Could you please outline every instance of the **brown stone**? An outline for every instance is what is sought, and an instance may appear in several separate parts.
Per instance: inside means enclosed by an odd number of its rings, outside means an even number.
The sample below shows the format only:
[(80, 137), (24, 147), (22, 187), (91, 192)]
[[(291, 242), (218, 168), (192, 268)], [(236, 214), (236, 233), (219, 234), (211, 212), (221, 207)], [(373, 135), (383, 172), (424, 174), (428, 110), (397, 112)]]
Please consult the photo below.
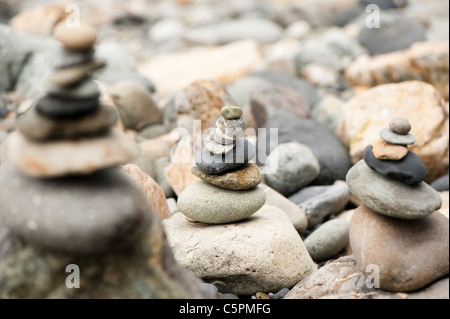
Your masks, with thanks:
[(184, 138), (179, 141), (175, 147), (171, 156), (171, 164), (166, 168), (165, 175), (168, 182), (174, 191), (177, 196), (182, 193), (184, 189), (193, 183), (199, 180), (191, 171), (195, 164), (195, 163), (192, 151), (192, 140), (188, 138)]
[(388, 83), (396, 83), (411, 80), (420, 80), (432, 84), (447, 101), (449, 97), (449, 41), (435, 42), (428, 41), (413, 44), (409, 49), (385, 54), (377, 55), (373, 57), (362, 56), (355, 60), (346, 70), (345, 76), (351, 85), (360, 85), (370, 87)]
[(371, 144), (378, 139), (380, 131), (388, 125), (391, 119), (398, 117), (406, 118), (411, 124), (411, 134), (415, 136), (418, 141), (408, 149), (419, 156), (425, 166), (427, 173), (425, 181), (430, 182), (443, 175), (447, 172), (449, 165), (449, 128), (448, 105), (436, 89), (429, 84), (417, 81), (409, 81), (400, 83), (380, 85), (359, 94), (343, 105), (337, 131), (339, 138), (348, 147), (352, 162), (356, 163), (363, 158), (363, 152), (366, 146)]
[(166, 198), (161, 188), (158, 184), (152, 177), (145, 173), (137, 166), (133, 164), (128, 164), (121, 167), (143, 190), (154, 208), (154, 212), (162, 219), (169, 218), (171, 215), (167, 203)]
[(372, 151), (375, 157), (382, 160), (399, 160), (403, 158), (407, 155), (408, 151), (408, 146), (391, 144), (385, 141), (381, 138), (379, 138), (372, 144), (373, 147)]
[(195, 165), (191, 170), (193, 174), (209, 184), (213, 184), (222, 188), (238, 190), (251, 188), (255, 187), (261, 183), (263, 176), (258, 166), (252, 163), (248, 163), (242, 167), (232, 171), (219, 174), (208, 174), (204, 172), (199, 168)]
[(10, 24), (13, 29), (21, 32), (25, 32), (40, 35), (50, 35), (52, 32), (55, 25), (67, 18), (70, 13), (65, 11), (65, 6), (62, 4), (53, 3), (51, 4), (47, 4), (34, 6), (22, 11), (11, 19)]
[(162, 113), (155, 102), (152, 98), (150, 93), (144, 85), (136, 81), (128, 80), (123, 80), (114, 83), (108, 87), (108, 91), (116, 106), (125, 127), (131, 129), (139, 131), (146, 126), (150, 124), (162, 123)]
[(212, 80), (200, 80), (194, 82), (187, 86), (175, 96), (175, 106), (177, 114), (177, 126), (187, 129), (189, 132), (193, 132), (193, 124), (195, 120), (200, 120), (202, 133), (206, 129), (212, 126), (221, 115), (221, 110), (224, 105), (231, 105), (235, 104), (224, 88), (219, 82)]
[(89, 174), (100, 169), (113, 166), (126, 164), (139, 154), (139, 147), (118, 129), (113, 128), (105, 135), (81, 139), (79, 138), (41, 142), (37, 142), (27, 139), (24, 135), (17, 131), (10, 135), (7, 154), (15, 166), (24, 174), (36, 177), (55, 177), (73, 174)]
[(382, 289), (393, 291), (412, 291), (423, 287), (449, 273), (449, 223), (447, 218), (437, 211), (425, 218), (414, 220), (406, 220), (385, 216), (374, 212), (363, 205), (354, 212), (350, 224), (350, 244), (360, 269), (365, 270), (370, 265), (376, 265), (379, 270), (379, 282)]

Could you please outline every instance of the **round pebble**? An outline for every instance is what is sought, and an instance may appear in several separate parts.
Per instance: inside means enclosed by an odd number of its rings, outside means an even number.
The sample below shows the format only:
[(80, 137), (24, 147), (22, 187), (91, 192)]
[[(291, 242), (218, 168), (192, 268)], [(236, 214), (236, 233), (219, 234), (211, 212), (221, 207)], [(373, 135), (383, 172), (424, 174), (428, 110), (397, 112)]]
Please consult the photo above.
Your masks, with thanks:
[(225, 106), (221, 109), (221, 113), (224, 118), (229, 120), (238, 118), (242, 116), (243, 112), (243, 110), (238, 106)]
[(389, 124), (389, 128), (394, 132), (403, 135), (405, 135), (409, 133), (411, 129), (411, 125), (409, 121), (407, 119), (403, 118), (395, 118), (391, 120)]
[(409, 133), (404, 135), (402, 135), (394, 132), (389, 128), (383, 128), (380, 132), (380, 137), (387, 142), (392, 144), (401, 145), (410, 145), (415, 143), (416, 141), (416, 137)]
[(54, 37), (63, 44), (65, 48), (73, 50), (86, 50), (92, 47), (95, 43), (97, 39), (97, 30), (90, 26), (86, 25), (82, 25), (78, 27), (69, 27), (64, 23), (60, 23), (55, 27), (54, 32)]

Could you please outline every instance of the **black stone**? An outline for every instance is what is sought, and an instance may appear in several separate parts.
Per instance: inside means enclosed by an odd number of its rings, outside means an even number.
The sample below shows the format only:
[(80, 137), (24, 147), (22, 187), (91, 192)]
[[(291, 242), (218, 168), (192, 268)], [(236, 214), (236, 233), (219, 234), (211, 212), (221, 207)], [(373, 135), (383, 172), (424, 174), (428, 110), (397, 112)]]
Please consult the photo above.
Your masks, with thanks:
[(48, 117), (53, 118), (75, 118), (83, 116), (96, 111), (99, 106), (99, 98), (100, 94), (96, 94), (96, 95), (88, 98), (78, 99), (73, 98), (69, 99), (54, 96), (47, 94), (38, 101), (36, 105), (36, 110), (41, 114)]
[(210, 174), (217, 174), (232, 170), (242, 166), (247, 163), (255, 156), (255, 147), (252, 143), (245, 139), (240, 139), (236, 141), (235, 147), (232, 150), (225, 154), (212, 154), (208, 149), (204, 148), (200, 153), (196, 154), (196, 158), (195, 160), (198, 167), (204, 172)]
[(420, 159), (416, 154), (409, 152), (405, 157), (400, 160), (380, 160), (375, 157), (372, 150), (372, 145), (368, 145), (364, 151), (363, 157), (366, 164), (371, 168), (381, 175), (404, 183), (410, 185), (415, 185), (421, 183), (425, 177), (426, 173), (425, 167)]

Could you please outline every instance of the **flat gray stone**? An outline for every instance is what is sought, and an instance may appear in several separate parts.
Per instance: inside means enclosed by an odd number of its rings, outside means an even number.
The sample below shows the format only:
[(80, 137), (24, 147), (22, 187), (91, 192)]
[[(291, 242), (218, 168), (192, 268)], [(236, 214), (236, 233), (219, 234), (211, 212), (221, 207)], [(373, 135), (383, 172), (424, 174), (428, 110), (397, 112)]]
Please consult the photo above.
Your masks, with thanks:
[(407, 134), (399, 134), (394, 132), (389, 128), (383, 128), (380, 132), (380, 137), (387, 142), (392, 144), (401, 145), (410, 145), (415, 143), (416, 141), (416, 137), (409, 133)]
[(314, 180), (318, 175), (320, 171), (320, 165), (316, 157), (308, 146), (295, 142), (290, 142), (281, 144), (271, 152), (265, 164), (265, 167), (267, 174), (265, 174), (265, 182), (271, 187), (285, 196), (289, 196)]
[(349, 189), (345, 182), (341, 181), (336, 181), (333, 185), (321, 186), (312, 186), (301, 189), (300, 191), (289, 197), (289, 199), (298, 205), (305, 213), (308, 219), (308, 228), (311, 228), (320, 223), (329, 216), (337, 213), (343, 210), (349, 201), (350, 199), (350, 194)]
[(406, 185), (402, 182), (390, 179), (379, 174), (372, 170), (362, 159), (352, 167), (347, 174), (346, 181), (352, 193), (365, 205), (375, 212), (388, 216), (407, 219), (415, 219), (422, 218), (429, 215), (441, 207), (442, 201), (439, 193), (430, 186), (424, 182), (412, 186)]
[(0, 185), (2, 190), (0, 194), (1, 217), (4, 224), (12, 231), (31, 243), (58, 251), (79, 254), (91, 254), (123, 248), (141, 238), (153, 220), (153, 208), (140, 188), (119, 168), (112, 168), (99, 171), (87, 176), (76, 176), (64, 178), (42, 180), (28, 177), (22, 174), (9, 164), (3, 164), (0, 169)]
[(233, 190), (221, 188), (217, 186), (209, 184), (201, 180), (190, 185), (179, 195), (177, 203), (179, 211), (188, 217), (196, 221), (212, 224), (221, 224), (235, 222), (246, 218), (254, 214), (264, 205), (266, 198), (264, 190), (258, 186), (254, 188), (246, 190)]

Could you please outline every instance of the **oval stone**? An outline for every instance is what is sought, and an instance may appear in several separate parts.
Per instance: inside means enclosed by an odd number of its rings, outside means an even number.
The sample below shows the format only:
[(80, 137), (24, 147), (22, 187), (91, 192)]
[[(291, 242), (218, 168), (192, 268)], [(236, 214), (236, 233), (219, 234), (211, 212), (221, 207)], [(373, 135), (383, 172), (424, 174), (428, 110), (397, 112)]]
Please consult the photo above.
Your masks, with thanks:
[(145, 233), (153, 219), (153, 208), (137, 184), (132, 180), (119, 168), (112, 168), (98, 171), (88, 176), (76, 176), (43, 180), (28, 177), (22, 174), (10, 164), (3, 164), (0, 170), (0, 201), (2, 222), (14, 232), (29, 242), (55, 250), (77, 254), (90, 254), (119, 249), (141, 238)]
[(429, 215), (441, 207), (442, 201), (439, 193), (430, 186), (424, 182), (414, 185), (407, 185), (401, 182), (382, 176), (369, 167), (362, 159), (350, 169), (346, 177), (346, 181), (351, 192), (365, 205), (375, 212), (388, 216), (406, 219), (418, 219)]
[(63, 44), (65, 48), (75, 50), (86, 50), (92, 47), (95, 43), (97, 39), (97, 33), (96, 29), (88, 25), (83, 25), (76, 27), (71, 28), (66, 25), (66, 23), (60, 23), (55, 27), (53, 35), (59, 41)]
[(407, 134), (402, 135), (394, 132), (389, 128), (383, 128), (380, 132), (380, 137), (387, 142), (392, 144), (401, 145), (410, 145), (415, 144), (416, 140), (415, 136), (409, 133)]
[(391, 120), (389, 124), (389, 128), (394, 132), (403, 135), (405, 135), (409, 133), (411, 129), (411, 125), (409, 121), (407, 119), (403, 118), (395, 118)]
[(254, 214), (264, 205), (266, 198), (264, 190), (258, 186), (254, 188), (246, 190), (231, 190), (222, 188), (212, 185), (200, 180), (187, 187), (180, 195), (177, 202), (178, 209), (186, 216), (196, 221), (212, 224), (218, 224), (229, 223), (241, 220)]
[(238, 106), (225, 106), (221, 109), (221, 113), (224, 118), (229, 119), (229, 120), (238, 118), (242, 116), (243, 112), (243, 110)]
[(335, 218), (324, 223), (312, 232), (304, 241), (304, 243), (312, 259), (317, 262), (323, 261), (333, 257), (346, 247), (349, 241), (349, 222), (347, 219), (339, 218)]

